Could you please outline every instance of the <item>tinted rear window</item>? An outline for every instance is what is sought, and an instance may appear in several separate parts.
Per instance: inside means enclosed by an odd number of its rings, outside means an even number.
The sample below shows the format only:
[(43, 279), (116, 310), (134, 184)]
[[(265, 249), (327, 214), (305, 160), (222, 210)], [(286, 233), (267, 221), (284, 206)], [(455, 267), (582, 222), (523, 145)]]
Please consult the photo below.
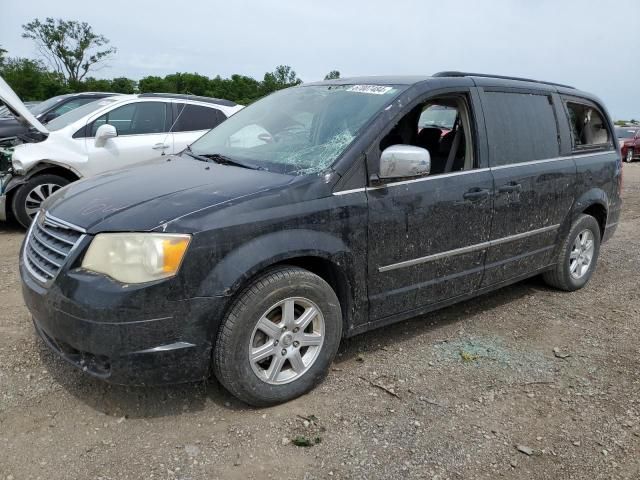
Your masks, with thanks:
[(490, 161), (492, 166), (497, 166), (558, 157), (559, 149), (557, 122), (550, 96), (541, 94), (494, 92), (485, 92), (485, 103), (484, 107), (490, 154)]
[(210, 130), (226, 119), (225, 115), (219, 110), (214, 108), (197, 105), (186, 104), (178, 104), (177, 108), (178, 117), (173, 129), (174, 132), (194, 131), (203, 130)]

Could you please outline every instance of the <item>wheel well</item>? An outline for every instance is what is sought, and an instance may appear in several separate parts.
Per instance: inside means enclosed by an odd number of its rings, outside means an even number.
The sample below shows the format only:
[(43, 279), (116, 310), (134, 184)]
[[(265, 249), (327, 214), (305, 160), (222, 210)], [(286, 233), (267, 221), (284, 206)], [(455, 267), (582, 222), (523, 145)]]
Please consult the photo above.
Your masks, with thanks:
[(48, 164), (42, 164), (41, 167), (36, 169), (33, 173), (28, 175), (28, 178), (32, 178), (38, 175), (46, 174), (50, 174), (57, 175), (70, 181), (71, 182), (77, 181), (80, 177), (74, 173), (74, 172), (64, 167)]
[(595, 218), (600, 226), (601, 238), (604, 234), (606, 225), (607, 217), (607, 211), (605, 207), (600, 204), (592, 204), (584, 210), (582, 213), (589, 215)]
[(286, 265), (298, 267), (309, 271), (317, 275), (329, 284), (336, 294), (341, 306), (343, 321), (343, 333), (347, 332), (350, 323), (351, 297), (349, 283), (343, 271), (334, 263), (321, 257), (305, 256), (287, 259), (270, 265), (249, 279), (245, 285), (251, 282), (253, 279), (267, 270)]

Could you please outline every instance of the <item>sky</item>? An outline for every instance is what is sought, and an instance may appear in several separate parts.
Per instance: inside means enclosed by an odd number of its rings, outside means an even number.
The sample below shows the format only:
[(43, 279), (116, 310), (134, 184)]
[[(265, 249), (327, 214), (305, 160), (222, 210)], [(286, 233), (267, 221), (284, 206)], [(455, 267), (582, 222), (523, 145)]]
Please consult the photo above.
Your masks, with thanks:
[(12, 56), (36, 57), (37, 53), (31, 41), (21, 38), (23, 24), (35, 18), (51, 17), (88, 21), (96, 32), (105, 35), (118, 50), (116, 56), (93, 76), (100, 78), (125, 76), (136, 79), (149, 75), (164, 75), (177, 72), (196, 72), (207, 76), (241, 74), (260, 78), (280, 64), (291, 65), (303, 81), (321, 80), (330, 70), (339, 70), (342, 76), (423, 74), (427, 75), (444, 70), (454, 70), (520, 76), (568, 84), (599, 95), (615, 119), (640, 119), (640, 0), (454, 0), (386, 0), (268, 0), (182, 0), (174, 2), (131, 0), (111, 0), (104, 2), (68, 0), (0, 0), (0, 44)]

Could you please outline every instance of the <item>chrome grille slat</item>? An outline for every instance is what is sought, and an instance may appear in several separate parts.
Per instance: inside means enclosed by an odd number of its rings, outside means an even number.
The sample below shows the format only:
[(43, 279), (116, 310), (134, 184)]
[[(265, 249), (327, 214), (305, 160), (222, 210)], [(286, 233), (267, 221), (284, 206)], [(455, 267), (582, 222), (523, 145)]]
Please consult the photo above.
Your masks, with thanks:
[(65, 252), (57, 248), (53, 245), (49, 243), (41, 237), (38, 231), (34, 230), (32, 239), (33, 238), (34, 239), (40, 244), (44, 247), (53, 252), (54, 252), (63, 258), (67, 256), (69, 252)]
[(35, 259), (33, 253), (28, 249), (27, 248), (26, 254), (31, 265), (39, 270), (49, 277), (52, 278), (54, 277), (54, 273), (49, 271), (45, 269), (37, 259)]
[(84, 230), (48, 215), (40, 213), (34, 220), (29, 232), (24, 249), (24, 262), (27, 268), (36, 279), (43, 283), (48, 283), (54, 279), (66, 262), (68, 257), (84, 236)]
[(70, 245), (71, 246), (72, 246), (76, 243), (74, 241), (67, 239), (66, 239), (58, 234), (55, 234), (50, 231), (46, 231), (45, 233), (50, 236), (58, 240), (66, 243)]
[(53, 265), (58, 268), (62, 268), (62, 264), (57, 261), (54, 260), (40, 249), (37, 245), (37, 242), (31, 242), (29, 246), (34, 252), (47, 262), (52, 264)]

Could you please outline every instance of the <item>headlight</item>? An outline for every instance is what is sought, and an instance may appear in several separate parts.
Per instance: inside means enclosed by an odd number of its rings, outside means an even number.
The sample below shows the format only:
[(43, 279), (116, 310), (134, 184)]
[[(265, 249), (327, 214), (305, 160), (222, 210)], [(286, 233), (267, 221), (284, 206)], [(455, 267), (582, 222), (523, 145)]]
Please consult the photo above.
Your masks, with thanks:
[(620, 148), (623, 148), (625, 144), (625, 140), (619, 140), (619, 144)]
[(106, 233), (96, 235), (89, 247), (82, 263), (82, 268), (107, 275), (118, 281), (125, 283), (142, 283), (174, 276), (178, 272), (191, 238), (189, 235), (175, 234), (135, 233)]
[(15, 173), (20, 175), (24, 174), (24, 168), (21, 161), (14, 158), (11, 163), (14, 171)]

